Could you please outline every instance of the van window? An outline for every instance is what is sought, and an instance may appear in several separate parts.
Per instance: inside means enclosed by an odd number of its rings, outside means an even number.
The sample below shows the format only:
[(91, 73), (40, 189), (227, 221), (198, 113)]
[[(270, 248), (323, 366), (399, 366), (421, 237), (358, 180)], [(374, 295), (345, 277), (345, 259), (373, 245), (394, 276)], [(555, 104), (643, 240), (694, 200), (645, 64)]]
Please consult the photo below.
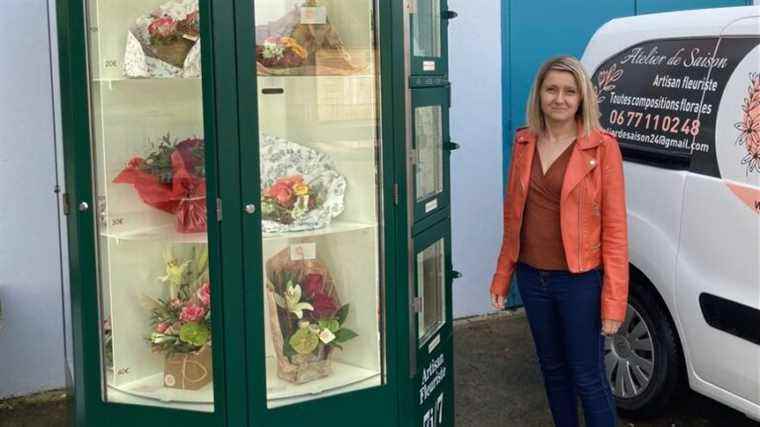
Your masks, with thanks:
[(726, 66), (723, 59), (715, 56), (719, 38), (662, 39), (649, 41), (626, 48), (603, 63), (594, 73), (593, 80), (600, 107), (602, 126), (617, 136), (625, 159), (675, 169), (690, 169), (694, 152), (709, 151), (712, 139), (709, 135), (714, 129), (705, 118), (714, 115), (717, 106), (714, 99), (703, 99), (703, 94), (721, 89), (715, 80), (709, 76), (712, 67), (722, 68)]

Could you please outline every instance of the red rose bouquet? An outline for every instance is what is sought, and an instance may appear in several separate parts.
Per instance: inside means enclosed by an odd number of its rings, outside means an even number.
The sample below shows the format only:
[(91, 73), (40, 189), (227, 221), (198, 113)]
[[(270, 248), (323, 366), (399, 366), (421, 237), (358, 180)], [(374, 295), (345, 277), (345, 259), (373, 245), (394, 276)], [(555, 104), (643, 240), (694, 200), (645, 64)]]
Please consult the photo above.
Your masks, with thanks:
[(267, 262), (267, 292), (270, 324), (272, 328), (274, 345), (278, 361), (278, 377), (299, 384), (307, 382), (330, 375), (331, 371), (329, 356), (334, 350), (343, 348), (342, 344), (358, 336), (355, 332), (345, 326), (350, 310), (349, 304), (341, 305), (334, 282), (326, 268), (316, 260), (291, 261), (289, 249), (285, 249)]
[(114, 179), (114, 183), (132, 184), (143, 202), (153, 207), (175, 215), (177, 219), (177, 231), (185, 233), (205, 232), (207, 225), (205, 169), (204, 164), (205, 159), (203, 139), (191, 138), (177, 142), (173, 142), (170, 135), (166, 135), (153, 152), (144, 159), (140, 157), (133, 158), (122, 172)]

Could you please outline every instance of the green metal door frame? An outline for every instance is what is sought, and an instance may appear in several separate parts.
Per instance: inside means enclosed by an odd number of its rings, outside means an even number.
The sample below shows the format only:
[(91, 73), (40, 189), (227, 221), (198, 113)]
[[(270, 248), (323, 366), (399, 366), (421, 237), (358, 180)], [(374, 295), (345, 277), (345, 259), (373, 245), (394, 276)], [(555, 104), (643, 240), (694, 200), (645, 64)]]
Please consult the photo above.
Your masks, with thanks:
[[(234, 412), (234, 397), (243, 391), (234, 380), (227, 382), (228, 355), (235, 355), (236, 324), (225, 323), (224, 313), (234, 313), (234, 307), (225, 307), (233, 299), (223, 293), (220, 286), (212, 287), (212, 299), (223, 302), (212, 306), (212, 321), (218, 346), (213, 353), (215, 409), (213, 413), (200, 413), (153, 407), (142, 407), (104, 402), (102, 394), (103, 374), (100, 346), (98, 281), (95, 224), (93, 188), (89, 92), (88, 47), (85, 2), (81, 0), (58, 0), (56, 5), (59, 31), (61, 102), (66, 192), (63, 205), (70, 206), (67, 219), (72, 310), (75, 389), (75, 422), (77, 426), (101, 425), (105, 419), (112, 426), (156, 425), (225, 426), (225, 414)], [(234, 240), (220, 237), (234, 227), (234, 222), (225, 222), (226, 231), (216, 225), (216, 200), (220, 183), (216, 179), (216, 171), (229, 165), (227, 156), (221, 154), (228, 150), (229, 141), (235, 141), (235, 127), (230, 122), (237, 116), (229, 113), (227, 105), (217, 101), (236, 95), (229, 72), (234, 70), (230, 62), (231, 40), (221, 32), (202, 39), (203, 57), (204, 132), (207, 168), (211, 173), (207, 180), (207, 199), (210, 225), (208, 231), (211, 280), (220, 283), (235, 283), (234, 269), (225, 269), (225, 265), (234, 264)], [(199, 0), (202, 32), (212, 35), (211, 28), (223, 26), (235, 14), (229, 3)], [(225, 352), (225, 342), (233, 343), (229, 352)], [(222, 279), (222, 270), (234, 275)], [(233, 253), (223, 258), (221, 252)], [(232, 231), (229, 236), (240, 235)]]
[[(391, 3), (375, 1), (379, 22), (379, 29), (381, 84), (383, 191), (383, 235), (385, 252), (383, 270), (384, 284), (385, 384), (372, 388), (269, 410), (266, 403), (266, 376), (263, 355), (265, 351), (264, 330), (264, 311), (262, 266), (261, 213), (242, 217), (244, 302), (246, 310), (243, 320), (246, 330), (245, 340), (248, 357), (248, 426), (273, 426), (288, 425), (296, 413), (299, 420), (307, 420), (315, 427), (335, 425), (336, 419), (323, 416), (329, 413), (339, 414), (347, 420), (361, 420), (361, 426), (384, 427), (395, 424), (398, 418), (397, 393), (397, 329), (393, 327), (396, 311), (395, 301), (398, 289), (393, 284), (398, 282), (397, 233), (399, 210), (394, 204), (394, 190), (398, 175), (394, 160), (394, 91), (392, 79), (395, 55), (387, 55), (383, 52), (393, 52), (391, 34)], [(235, 0), (237, 12), (235, 16), (237, 32), (237, 70), (240, 97), (238, 101), (240, 120), (240, 162), (246, 166), (241, 169), (241, 183), (257, 183), (259, 179), (259, 143), (257, 97), (241, 95), (258, 93), (255, 69), (255, 36), (249, 29), (255, 27), (251, 0)], [(237, 210), (245, 203), (261, 200), (259, 185), (241, 185), (242, 200)]]
[[(412, 107), (413, 111), (418, 108), (425, 107), (440, 107), (441, 115), (441, 145), (442, 191), (418, 201), (418, 196), (416, 192), (416, 181), (413, 186), (415, 204), (414, 213), (415, 223), (447, 209), (450, 204), (450, 150), (451, 146), (450, 139), (449, 123), (450, 107), (449, 100), (450, 84), (439, 87), (426, 87), (412, 88)], [(415, 139), (414, 129), (416, 129), (414, 114), (412, 114), (410, 126), (413, 130), (412, 137), (413, 149), (417, 150), (419, 148)]]
[[(425, 10), (420, 7), (421, 2), (429, 3), (438, 2), (441, 18), (440, 26), (441, 30), (441, 55), (438, 57), (433, 57), (415, 56), (411, 51), (411, 71), (413, 75), (422, 76), (448, 76), (448, 22), (449, 20), (447, 16), (449, 12), (447, 4), (448, 0), (408, 0), (408, 6), (412, 15)], [(414, 28), (414, 24), (410, 20), (409, 25), (410, 33), (413, 34)]]

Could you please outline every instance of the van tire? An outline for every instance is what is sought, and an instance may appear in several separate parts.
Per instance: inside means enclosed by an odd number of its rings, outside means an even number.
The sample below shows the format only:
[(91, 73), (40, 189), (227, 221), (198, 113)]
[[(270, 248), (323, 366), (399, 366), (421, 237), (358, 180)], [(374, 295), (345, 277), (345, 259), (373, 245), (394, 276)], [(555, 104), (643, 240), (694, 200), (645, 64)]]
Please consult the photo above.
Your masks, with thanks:
[(649, 418), (661, 414), (673, 397), (684, 389), (684, 360), (677, 333), (670, 317), (663, 304), (653, 290), (648, 285), (631, 281), (629, 307), (633, 307), (637, 311), (647, 327), (651, 335), (653, 347), (653, 357), (654, 363), (650, 381), (643, 392), (633, 397), (627, 398), (616, 397), (617, 406), (621, 415), (627, 418)]

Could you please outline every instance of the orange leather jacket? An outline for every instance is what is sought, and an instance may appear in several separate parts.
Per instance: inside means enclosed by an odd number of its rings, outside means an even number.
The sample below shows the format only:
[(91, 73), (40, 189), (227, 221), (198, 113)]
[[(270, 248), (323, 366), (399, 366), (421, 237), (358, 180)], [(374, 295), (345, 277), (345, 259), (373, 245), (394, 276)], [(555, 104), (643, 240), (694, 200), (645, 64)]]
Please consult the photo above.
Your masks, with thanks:
[[(560, 209), (562, 238), (569, 270), (575, 274), (602, 267), (603, 275), (601, 305), (602, 319), (624, 321), (627, 306), (629, 271), (626, 211), (622, 157), (617, 141), (613, 135), (603, 131), (594, 131), (587, 135), (578, 137), (568, 164), (561, 193)], [(496, 272), (491, 283), (491, 293), (503, 296), (507, 295), (520, 250), (520, 235), (537, 135), (528, 129), (519, 129), (515, 138), (506, 198), (504, 204), (504, 235)]]

